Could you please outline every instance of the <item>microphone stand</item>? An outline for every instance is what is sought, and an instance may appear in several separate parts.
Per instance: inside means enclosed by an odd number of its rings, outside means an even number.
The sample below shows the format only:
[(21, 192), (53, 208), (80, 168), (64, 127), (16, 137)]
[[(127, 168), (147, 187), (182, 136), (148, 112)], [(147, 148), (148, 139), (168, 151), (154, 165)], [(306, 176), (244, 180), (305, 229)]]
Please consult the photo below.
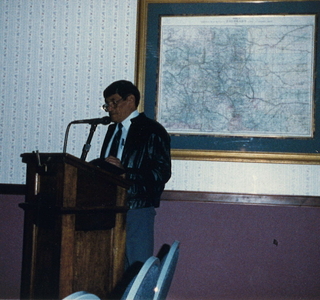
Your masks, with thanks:
[[(97, 126), (99, 124), (91, 124), (90, 132), (86, 142), (83, 147), (82, 154), (80, 159), (83, 160), (85, 160), (87, 155), (89, 151), (91, 146), (90, 144)], [(74, 123), (72, 122), (68, 124), (65, 134), (64, 142), (63, 153), (66, 153), (68, 136), (69, 134), (70, 126)]]
[(64, 153), (66, 153), (68, 136), (71, 124), (90, 124), (91, 126), (89, 135), (86, 142), (83, 147), (81, 158), (81, 160), (85, 160), (91, 146), (90, 144), (95, 131), (98, 124), (99, 125), (100, 124), (107, 125), (111, 123), (111, 118), (109, 117), (105, 117), (101, 118), (83, 120), (76, 120), (69, 123), (66, 129), (64, 140), (63, 154)]
[(63, 153), (66, 153), (67, 145), (68, 136), (70, 128), (70, 127), (72, 124), (72, 122), (70, 122), (67, 127), (65, 134), (64, 141)]
[(82, 154), (80, 159), (85, 161), (87, 155), (91, 147), (91, 144), (90, 144), (95, 131), (98, 124), (91, 124), (89, 135), (86, 142), (83, 147)]

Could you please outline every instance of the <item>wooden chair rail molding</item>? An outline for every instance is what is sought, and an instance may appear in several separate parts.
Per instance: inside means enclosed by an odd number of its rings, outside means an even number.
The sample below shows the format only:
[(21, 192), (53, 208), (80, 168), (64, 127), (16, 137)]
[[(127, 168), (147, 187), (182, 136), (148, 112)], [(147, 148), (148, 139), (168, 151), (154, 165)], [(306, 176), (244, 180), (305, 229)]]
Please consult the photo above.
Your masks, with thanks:
[(26, 185), (24, 184), (0, 184), (0, 195), (8, 194), (15, 195), (25, 195), (26, 191)]
[[(300, 206), (311, 206), (316, 207), (320, 206), (320, 196), (301, 196), (279, 195), (238, 194), (232, 193), (197, 192), (193, 191), (171, 191), (167, 190), (163, 192), (161, 199), (164, 201), (182, 201), (205, 202), (244, 204), (271, 205)], [(25, 195), (25, 185), (19, 184), (0, 184), (0, 194)]]
[(270, 195), (246, 194), (224, 193), (202, 192), (178, 191), (164, 191), (162, 195), (161, 199), (165, 201), (182, 201), (205, 202), (225, 203), (234, 204), (245, 204), (268, 205), (273, 205), (296, 206), (312, 206), (316, 207), (320, 206), (320, 197), (316, 196), (302, 196)]

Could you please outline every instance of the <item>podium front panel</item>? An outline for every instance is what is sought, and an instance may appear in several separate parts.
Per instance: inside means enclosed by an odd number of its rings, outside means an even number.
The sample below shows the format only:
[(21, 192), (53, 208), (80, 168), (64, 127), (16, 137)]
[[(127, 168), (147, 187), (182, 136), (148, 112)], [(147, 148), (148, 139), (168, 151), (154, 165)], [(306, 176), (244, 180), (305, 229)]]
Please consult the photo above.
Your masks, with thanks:
[(41, 164), (34, 153), (22, 154), (23, 162), (27, 163), (27, 189), (26, 202), (20, 205), (25, 211), (21, 299), (61, 299), (76, 291), (85, 290), (105, 299), (123, 275), (125, 248), (125, 216), (127, 209), (125, 205), (126, 191), (129, 183), (120, 176), (109, 173), (67, 154), (48, 153), (40, 155)]

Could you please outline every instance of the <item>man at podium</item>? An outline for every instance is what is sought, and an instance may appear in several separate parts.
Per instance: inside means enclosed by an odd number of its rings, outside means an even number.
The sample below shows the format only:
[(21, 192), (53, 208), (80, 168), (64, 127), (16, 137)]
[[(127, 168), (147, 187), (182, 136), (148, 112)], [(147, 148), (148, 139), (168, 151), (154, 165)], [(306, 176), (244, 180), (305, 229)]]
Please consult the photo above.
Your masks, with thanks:
[(101, 151), (100, 158), (124, 171), (126, 179), (132, 183), (127, 193), (127, 204), (129, 208), (127, 216), (126, 261), (126, 268), (138, 261), (145, 262), (149, 257), (153, 255), (154, 239), (154, 219), (156, 214), (155, 208), (159, 207), (161, 193), (162, 193), (166, 182), (171, 178), (170, 137), (162, 125), (155, 121), (149, 118), (143, 113), (139, 113), (137, 109), (140, 99), (140, 93), (136, 86), (129, 81), (122, 80), (111, 83), (105, 90), (103, 94), (105, 101), (103, 108), (109, 115), (113, 123), (109, 126)]

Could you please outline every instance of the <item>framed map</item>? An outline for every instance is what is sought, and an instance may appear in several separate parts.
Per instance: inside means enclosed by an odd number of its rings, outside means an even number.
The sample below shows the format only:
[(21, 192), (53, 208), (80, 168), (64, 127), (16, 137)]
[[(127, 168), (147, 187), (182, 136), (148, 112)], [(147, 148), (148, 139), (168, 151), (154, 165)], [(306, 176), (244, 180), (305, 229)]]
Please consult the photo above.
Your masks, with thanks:
[(315, 15), (294, 15), (278, 16), (262, 15), (260, 16), (203, 16), (161, 17), (159, 73), (156, 119), (165, 126), (169, 133), (205, 135), (279, 137), (313, 137), (314, 50), (315, 46)]
[(266, 1), (168, 0), (140, 0), (139, 5), (136, 82), (141, 92), (143, 109), (148, 116), (157, 120), (165, 127), (171, 136), (173, 159), (250, 161), (319, 163), (320, 139), (320, 83), (319, 70), (320, 54), (318, 42), (320, 41), (320, 1)]

